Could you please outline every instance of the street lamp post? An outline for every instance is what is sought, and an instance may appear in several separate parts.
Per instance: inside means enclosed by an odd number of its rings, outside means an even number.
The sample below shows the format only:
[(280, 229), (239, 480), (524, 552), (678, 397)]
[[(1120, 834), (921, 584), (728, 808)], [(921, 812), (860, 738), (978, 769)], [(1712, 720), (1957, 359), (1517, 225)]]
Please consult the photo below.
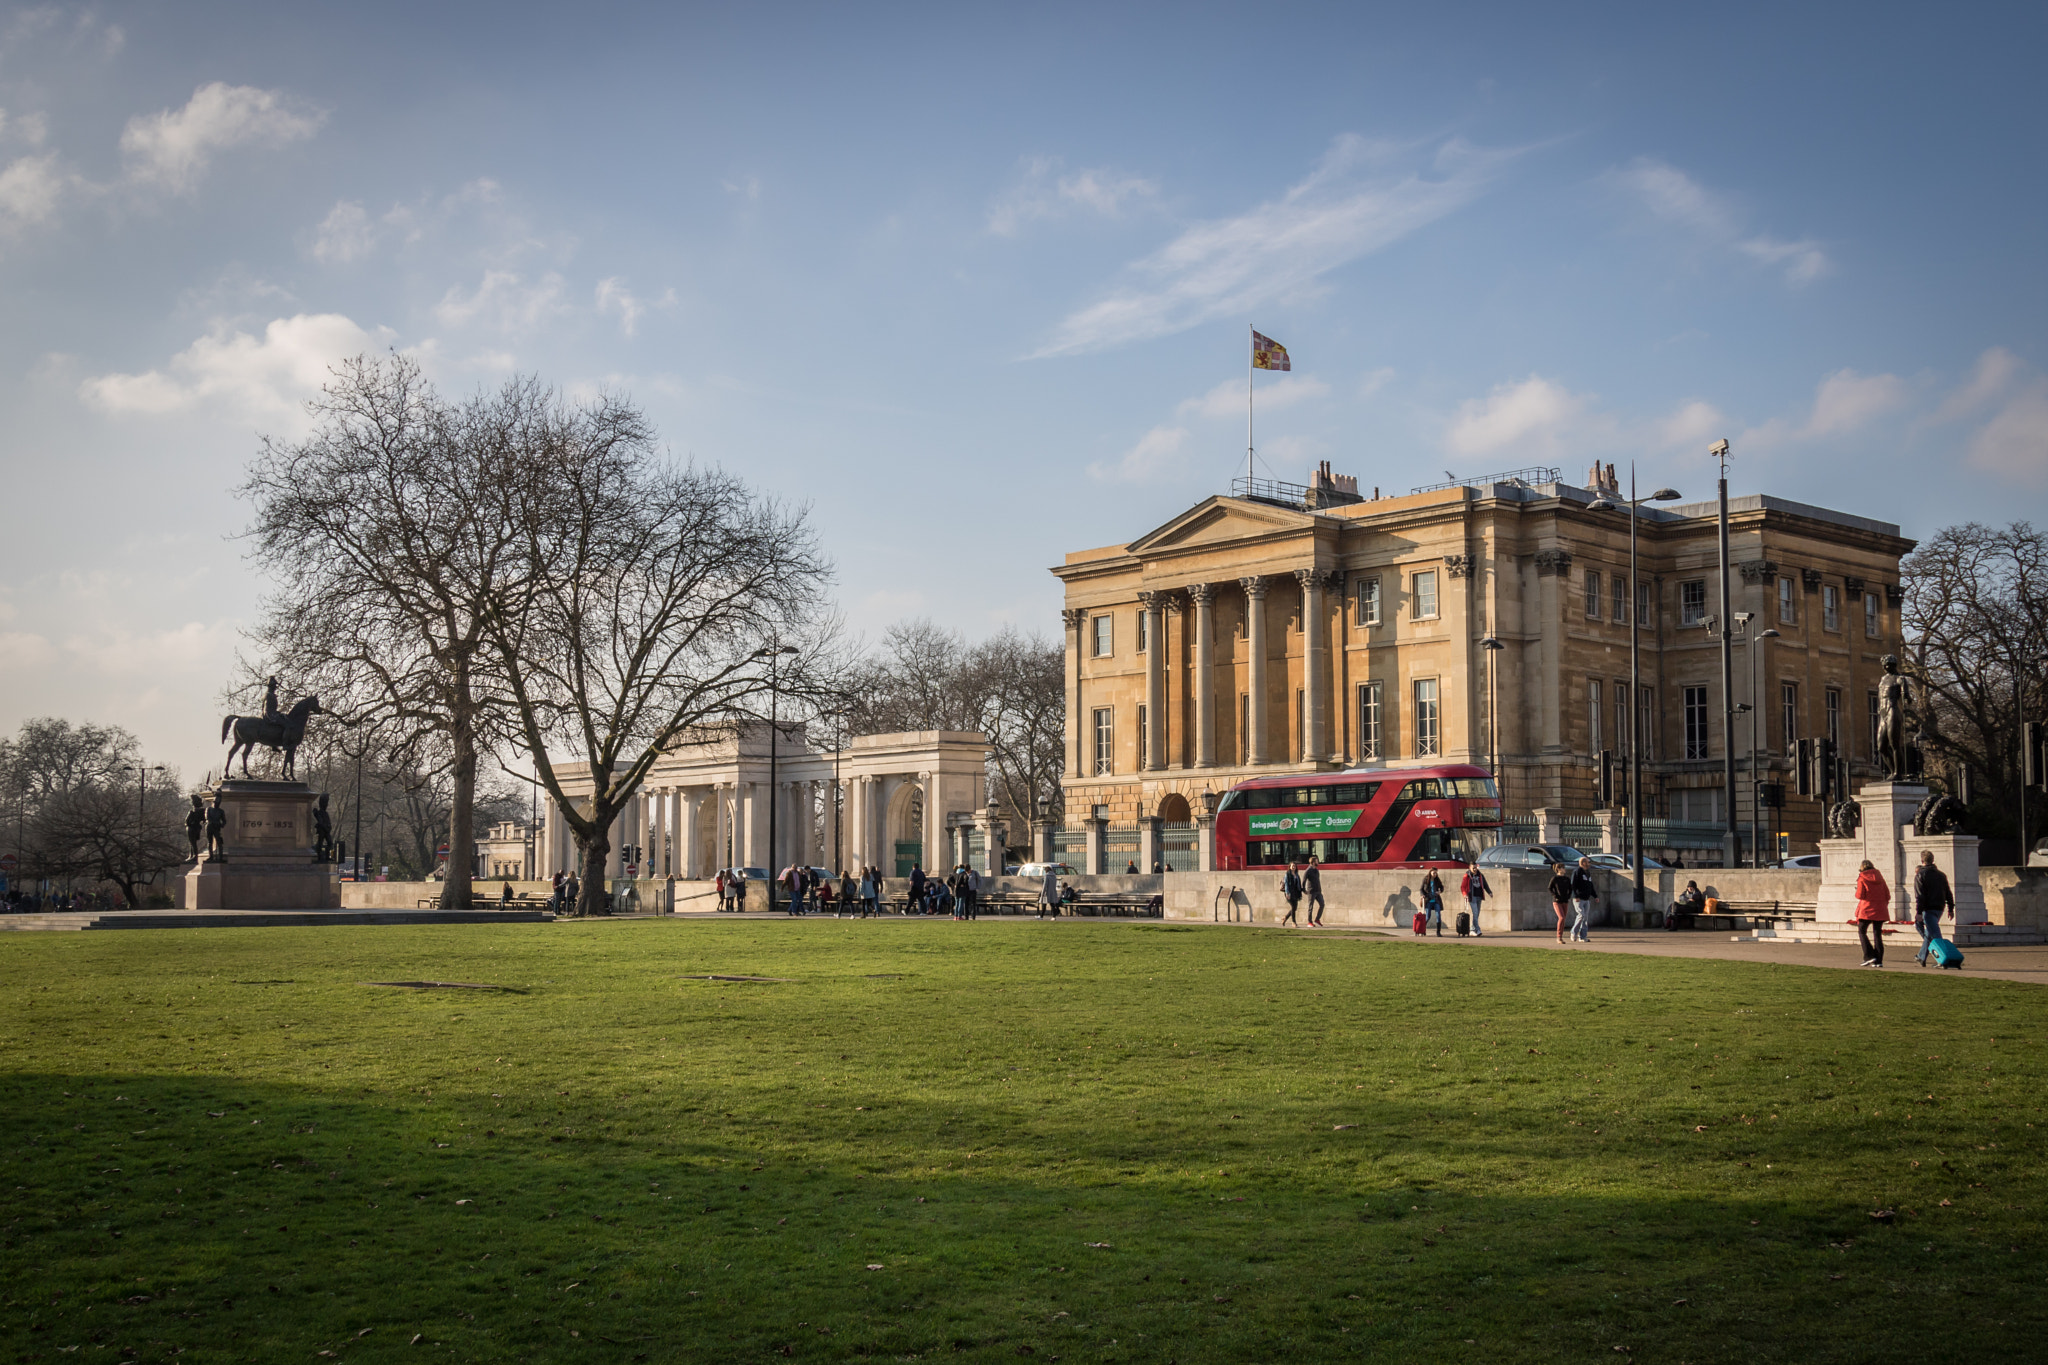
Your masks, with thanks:
[[(1627, 810), (1631, 833), (1631, 859), (1633, 866), (1632, 909), (1638, 913), (1645, 911), (1643, 842), (1640, 627), (1641, 621), (1637, 522), (1641, 503), (1649, 501), (1676, 501), (1682, 494), (1668, 487), (1640, 497), (1636, 496), (1636, 471), (1631, 461), (1629, 497), (1625, 502), (1629, 520), (1629, 594), (1627, 604), (1630, 641), (1630, 683), (1628, 722), (1630, 774)], [(1589, 510), (1617, 510), (1617, 503), (1603, 496), (1589, 505)]]
[(1500, 763), (1500, 722), (1498, 700), (1498, 653), (1505, 647), (1497, 637), (1490, 635), (1481, 640), (1481, 646), (1486, 652), (1489, 700), (1489, 766), (1496, 784), (1496, 796), (1500, 803), (1503, 818), (1506, 810), (1505, 782)]
[(1725, 793), (1724, 866), (1739, 867), (1738, 844), (1739, 838), (1735, 805), (1735, 769), (1733, 745), (1735, 708), (1732, 692), (1732, 623), (1729, 574), (1730, 553), (1729, 546), (1727, 467), (1730, 445), (1724, 438), (1709, 449), (1719, 462), (1718, 497), (1718, 531), (1720, 608), (1718, 627), (1724, 708), (1724, 783)]
[(852, 711), (843, 707), (827, 713), (837, 721), (834, 755), (832, 801), (833, 856), (832, 867), (841, 874), (846, 871), (842, 854), (844, 805), (841, 785), (841, 763), (845, 742), (845, 724)]
[(777, 666), (781, 655), (798, 653), (797, 647), (772, 644), (756, 652), (756, 657), (768, 660), (771, 697), (769, 811), (767, 886), (768, 909), (771, 914), (777, 909), (777, 863), (778, 817), (780, 798), (778, 779), (778, 739), (779, 699), (777, 677)]
[(1750, 836), (1753, 868), (1761, 869), (1764, 864), (1759, 829), (1763, 780), (1759, 768), (1759, 717), (1761, 710), (1758, 647), (1763, 640), (1780, 637), (1781, 632), (1768, 627), (1748, 642), (1751, 679), (1750, 700), (1751, 706), (1749, 756), (1748, 763), (1752, 800)]
[[(146, 839), (146, 790), (147, 776), (150, 771), (161, 773), (166, 770), (162, 765), (148, 766), (139, 763), (131, 766), (138, 774), (138, 801), (137, 852), (138, 866), (143, 854), (143, 844)], [(156, 874), (152, 873), (150, 880), (154, 881)]]

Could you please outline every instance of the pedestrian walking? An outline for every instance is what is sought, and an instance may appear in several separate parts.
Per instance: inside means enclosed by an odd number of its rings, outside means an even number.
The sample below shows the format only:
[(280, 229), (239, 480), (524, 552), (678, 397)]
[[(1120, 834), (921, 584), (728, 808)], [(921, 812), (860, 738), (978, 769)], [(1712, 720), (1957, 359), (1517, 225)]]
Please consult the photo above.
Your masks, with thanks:
[(746, 909), (748, 879), (736, 871), (729, 885), (732, 896), (732, 909), (734, 913), (744, 913)]
[(565, 881), (563, 891), (565, 913), (575, 913), (580, 901), (580, 880), (572, 870)]
[(1932, 851), (1922, 851), (1920, 865), (1915, 872), (1912, 891), (1915, 923), (1921, 939), (1921, 949), (1915, 958), (1922, 966), (1926, 965), (1929, 943), (1941, 937), (1940, 922), (1945, 911), (1952, 913), (1955, 905), (1953, 892), (1945, 873), (1936, 865)]
[(1060, 913), (1060, 889), (1056, 864), (1047, 864), (1044, 873), (1035, 918), (1051, 917), (1058, 918)]
[(1570, 879), (1570, 888), (1575, 917), (1572, 927), (1572, 937), (1575, 941), (1586, 942), (1590, 940), (1589, 927), (1595, 901), (1598, 895), (1598, 888), (1593, 876), (1590, 858), (1582, 856)]
[(558, 914), (562, 910), (563, 890), (565, 875), (562, 870), (558, 869), (553, 873), (551, 880), (551, 890), (550, 909)]
[(1428, 925), (1433, 928), (1435, 936), (1443, 936), (1442, 914), (1444, 889), (1442, 879), (1435, 869), (1431, 868), (1427, 872), (1420, 886), (1423, 903)]
[(908, 899), (906, 905), (906, 913), (924, 914), (925, 885), (926, 879), (924, 871), (915, 861), (909, 875)]
[(1882, 968), (1883, 963), (1883, 929), (1890, 916), (1890, 890), (1886, 881), (1870, 860), (1861, 860), (1855, 886), (1855, 917), (1860, 944), (1866, 956), (1861, 966)]
[(849, 870), (843, 868), (841, 873), (834, 917), (842, 917), (853, 912), (858, 895), (858, 883)]
[(1304, 890), (1309, 904), (1309, 924), (1313, 927), (1322, 927), (1325, 903), (1318, 859), (1312, 855), (1309, 859), (1303, 877)]
[(865, 918), (872, 917), (877, 913), (878, 885), (873, 868), (863, 865), (858, 892), (861, 907), (860, 917)]
[(1281, 924), (1297, 923), (1296, 915), (1305, 889), (1297, 864), (1291, 861), (1284, 876), (1281, 889), (1288, 906), (1288, 910), (1282, 920)]
[(977, 919), (981, 887), (979, 872), (967, 866), (964, 870), (964, 918), (971, 921)]
[(1483, 936), (1480, 925), (1482, 904), (1485, 898), (1491, 894), (1490, 887), (1482, 870), (1475, 866), (1468, 869), (1461, 879), (1460, 891), (1468, 906), (1470, 917), (1470, 925), (1473, 936)]
[(1553, 876), (1547, 886), (1556, 918), (1556, 937), (1560, 944), (1566, 942), (1566, 917), (1572, 897), (1573, 877), (1564, 864), (1560, 862), (1553, 865)]

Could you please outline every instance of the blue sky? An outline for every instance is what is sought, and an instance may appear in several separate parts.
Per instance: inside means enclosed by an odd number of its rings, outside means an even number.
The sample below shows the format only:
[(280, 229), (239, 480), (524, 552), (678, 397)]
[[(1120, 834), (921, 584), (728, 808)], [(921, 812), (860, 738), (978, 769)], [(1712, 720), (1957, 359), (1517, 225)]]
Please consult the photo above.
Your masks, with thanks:
[(44, 712), (125, 724), (194, 778), (216, 760), (217, 692), (261, 589), (232, 537), (247, 515), (230, 493), (262, 433), (290, 437), (331, 359), (367, 347), (409, 351), (454, 393), (530, 369), (576, 393), (607, 387), (640, 400), (677, 454), (720, 463), (811, 509), (839, 568), (839, 605), (856, 631), (921, 614), (977, 634), (1006, 622), (1057, 632), (1054, 564), (1069, 549), (1127, 541), (1227, 483), (1242, 466), (1247, 326), (1288, 345), (1295, 372), (1260, 381), (1261, 473), (1299, 481), (1317, 459), (1391, 491), (1485, 470), (1637, 459), (1648, 481), (1710, 494), (1709, 443), (1734, 441), (1733, 483), (1931, 530), (1956, 519), (2040, 517), (2048, 478), (2048, 337), (2044, 337), (2044, 12), (2037, 6), (677, 6), (151, 5), (0, 10), (0, 487), (0, 729)]

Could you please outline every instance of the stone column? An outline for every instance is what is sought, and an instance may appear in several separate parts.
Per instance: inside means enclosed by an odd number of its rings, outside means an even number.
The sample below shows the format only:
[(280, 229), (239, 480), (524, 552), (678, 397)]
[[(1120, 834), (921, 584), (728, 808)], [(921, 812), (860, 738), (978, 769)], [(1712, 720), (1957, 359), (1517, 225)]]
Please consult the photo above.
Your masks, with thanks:
[(1197, 812), (1194, 817), (1197, 840), (1197, 871), (1215, 871), (1215, 816), (1205, 810)]
[(700, 876), (697, 865), (699, 854), (697, 834), (702, 798), (701, 793), (693, 789), (679, 789), (677, 793), (677, 828), (674, 857), (675, 876), (685, 880), (695, 880)]
[(1102, 875), (1106, 872), (1107, 852), (1106, 847), (1108, 822), (1106, 818), (1092, 816), (1083, 822), (1086, 830), (1086, 872), (1091, 875)]
[(1145, 690), (1147, 714), (1143, 771), (1160, 771), (1166, 767), (1166, 659), (1165, 618), (1166, 594), (1159, 592), (1145, 591), (1138, 594), (1145, 617), (1146, 658), (1145, 663)]
[(1141, 873), (1150, 874), (1156, 866), (1163, 865), (1162, 818), (1157, 816), (1145, 816), (1138, 819), (1139, 837), (1138, 865)]
[(1327, 652), (1323, 604), (1324, 571), (1312, 567), (1295, 571), (1302, 595), (1304, 647), (1304, 758), (1314, 762), (1326, 761), (1329, 756), (1327, 718), (1328, 700)]
[(616, 816), (608, 827), (607, 836), (609, 847), (606, 857), (606, 877), (615, 879), (623, 876), (624, 860), (623, 856), (624, 832), (628, 827), (627, 818), (630, 812), (630, 801)]
[(844, 836), (844, 791), (838, 779), (834, 778), (826, 784), (827, 796), (825, 808), (824, 848), (822, 857), (832, 860), (832, 870), (836, 876), (847, 864)]
[(1268, 714), (1265, 601), (1267, 581), (1262, 575), (1241, 577), (1239, 583), (1247, 598), (1248, 623), (1247, 628), (1249, 659), (1249, 759), (1251, 766), (1264, 765), (1269, 761), (1267, 742), (1267, 718)]
[(1194, 609), (1194, 658), (1191, 690), (1194, 702), (1195, 724), (1195, 767), (1201, 768), (1215, 767), (1215, 710), (1213, 590), (1209, 583), (1188, 584), (1187, 592)]
[(984, 837), (984, 856), (980, 870), (986, 876), (1002, 876), (1005, 863), (1003, 843), (1005, 832), (998, 819), (998, 807), (989, 805), (976, 815), (975, 824)]
[(1055, 861), (1057, 855), (1054, 836), (1058, 826), (1055, 822), (1049, 819), (1035, 819), (1031, 826), (1032, 836), (1031, 843), (1033, 860), (1043, 862)]
[(735, 835), (734, 843), (736, 866), (765, 866), (766, 821), (763, 806), (762, 784), (743, 781), (736, 784), (734, 817)]
[(1085, 747), (1087, 740), (1082, 704), (1081, 670), (1085, 652), (1085, 632), (1087, 613), (1081, 609), (1069, 608), (1062, 611), (1066, 642), (1066, 712), (1069, 740), (1064, 757), (1067, 777), (1074, 778), (1086, 774)]
[(927, 771), (918, 773), (918, 781), (923, 791), (924, 803), (924, 822), (920, 836), (923, 866), (928, 873), (933, 869), (933, 859), (938, 851), (943, 827), (944, 813), (940, 808), (939, 785), (933, 772)]
[(727, 783), (715, 783), (710, 796), (714, 803), (714, 816), (713, 845), (710, 855), (714, 876), (716, 871), (732, 866), (731, 854), (733, 826), (732, 815), (732, 785)]
[(1548, 844), (1560, 844), (1564, 842), (1562, 825), (1564, 812), (1559, 808), (1535, 808), (1533, 814), (1538, 826), (1537, 842)]
[(1595, 812), (1601, 831), (1601, 852), (1628, 856), (1628, 851), (1624, 846), (1624, 823), (1623, 812), (1620, 807), (1611, 806)]

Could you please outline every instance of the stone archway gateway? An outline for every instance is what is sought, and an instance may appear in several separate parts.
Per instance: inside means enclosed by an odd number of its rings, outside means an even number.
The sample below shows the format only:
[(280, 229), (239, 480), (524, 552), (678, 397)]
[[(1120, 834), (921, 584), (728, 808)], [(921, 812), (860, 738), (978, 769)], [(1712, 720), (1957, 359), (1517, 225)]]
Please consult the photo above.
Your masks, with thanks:
[(1167, 794), (1161, 801), (1157, 813), (1162, 822), (1168, 825), (1188, 825), (1192, 823), (1192, 816), (1189, 804), (1185, 796), (1177, 792)]

